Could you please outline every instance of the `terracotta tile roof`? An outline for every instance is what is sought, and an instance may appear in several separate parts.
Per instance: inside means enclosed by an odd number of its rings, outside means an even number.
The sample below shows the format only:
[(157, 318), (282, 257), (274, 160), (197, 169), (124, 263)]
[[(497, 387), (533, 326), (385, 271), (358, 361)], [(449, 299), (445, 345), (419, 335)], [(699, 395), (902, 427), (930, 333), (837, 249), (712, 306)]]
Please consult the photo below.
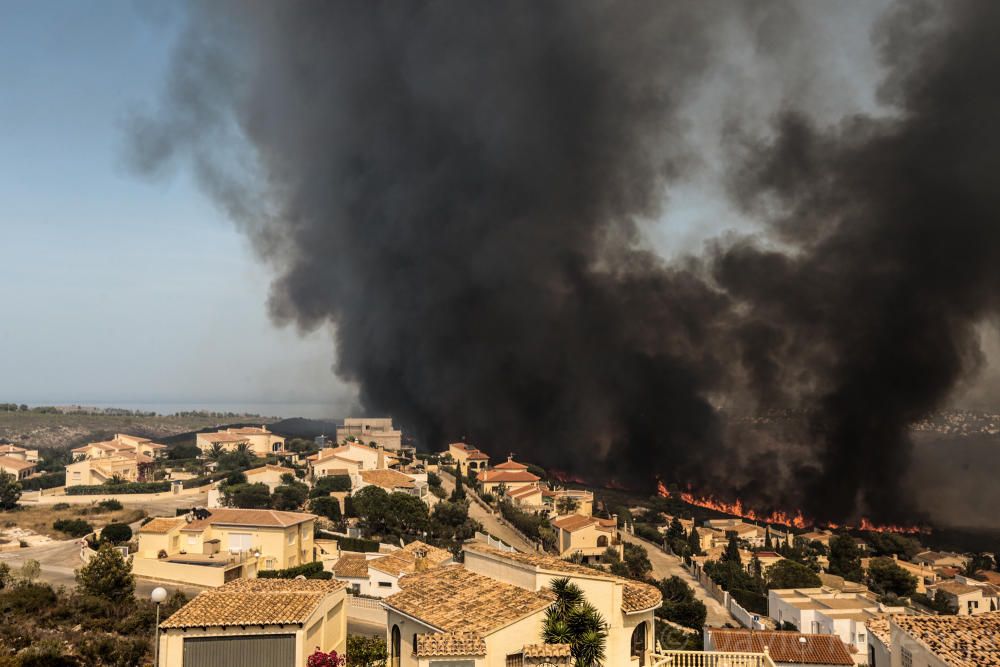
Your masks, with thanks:
[(139, 533), (158, 534), (163, 534), (167, 533), (174, 528), (187, 522), (184, 517), (157, 517), (139, 528)]
[(464, 545), (464, 550), (493, 555), (502, 559), (535, 567), (543, 571), (567, 574), (574, 574), (616, 581), (623, 583), (623, 612), (635, 612), (657, 607), (662, 604), (662, 594), (655, 586), (634, 580), (615, 576), (605, 572), (550, 556), (536, 553), (530, 554), (516, 552), (502, 552), (484, 544), (472, 542)]
[(436, 657), (441, 656), (484, 656), (486, 652), (486, 643), (480, 634), (471, 632), (448, 632), (444, 633), (425, 633), (417, 635), (417, 648), (416, 655), (421, 657), (430, 656)]
[(597, 524), (597, 520), (592, 517), (576, 514), (573, 514), (551, 521), (552, 526), (569, 532), (573, 532)]
[(951, 667), (993, 667), (1000, 666), (1000, 647), (995, 639), (1000, 632), (1000, 612), (991, 612), (972, 616), (925, 616), (893, 615), (889, 620), (909, 636), (927, 646), (934, 655)]
[(244, 473), (247, 476), (262, 474), (269, 471), (276, 472), (283, 474), (287, 473), (295, 475), (295, 470), (287, 467), (268, 464), (263, 466), (249, 470)]
[(377, 470), (362, 470), (358, 473), (364, 482), (389, 490), (400, 488), (405, 489), (410, 489), (415, 487), (415, 482), (414, 478), (394, 470), (386, 469), (381, 469)]
[(571, 645), (567, 644), (532, 644), (523, 646), (523, 656), (526, 658), (559, 658), (571, 656)]
[(216, 433), (198, 434), (204, 437), (204, 439), (211, 443), (244, 442), (249, 442), (248, 438), (245, 436), (232, 433), (220, 432), (214, 432)]
[(450, 565), (399, 579), (401, 591), (385, 599), (385, 605), (445, 632), (473, 632), (485, 636), (516, 621), (547, 608), (555, 597), (547, 591), (534, 592), (484, 576), (473, 573), (459, 565)]
[(0, 445), (0, 453), (25, 453), (28, 451), (26, 449), (13, 445)]
[(984, 587), (970, 585), (952, 581), (935, 584), (929, 587), (936, 591), (943, 591), (953, 595), (958, 596), (970, 593), (981, 592), (985, 592)]
[(250, 579), (234, 581), (219, 588), (199, 593), (196, 597), (161, 624), (162, 629), (202, 627), (299, 624), (307, 621), (328, 595), (342, 589), (345, 583), (334, 580)]
[(313, 514), (275, 510), (218, 508), (209, 510), (210, 516), (205, 519), (196, 519), (181, 530), (200, 532), (208, 526), (216, 524), (261, 527), (287, 527), (299, 524), (317, 517)]
[[(762, 653), (767, 646), (772, 661), (780, 663), (834, 665), (855, 665), (849, 651), (838, 635), (811, 634), (783, 631), (779, 632), (709, 628), (705, 631), (710, 633), (715, 650), (726, 652), (745, 652)], [(799, 638), (806, 638), (806, 643), (800, 643)]]
[(334, 565), (333, 570), (334, 575), (338, 577), (368, 578), (368, 561), (364, 555), (347, 554), (340, 557)]
[(520, 498), (542, 492), (541, 488), (536, 485), (527, 485), (529, 486), (520, 487), (512, 490), (508, 490), (506, 495), (511, 498)]
[(871, 634), (881, 641), (883, 645), (888, 649), (891, 645), (891, 636), (889, 624), (890, 622), (888, 616), (881, 616), (868, 620), (865, 624), (870, 634)]
[(521, 482), (534, 482), (541, 481), (539, 477), (525, 470), (494, 470), (496, 469), (483, 472), (478, 475), (478, 481), (486, 483)]
[(509, 457), (507, 461), (493, 466), (493, 470), (527, 470), (528, 466), (524, 464), (517, 462), (510, 458)]
[(37, 464), (16, 458), (5, 456), (0, 456), (0, 468), (11, 468), (19, 471), (31, 468), (35, 468)]
[(369, 568), (377, 570), (393, 576), (399, 576), (405, 574), (412, 574), (418, 570), (417, 560), (418, 553), (422, 553), (424, 559), (421, 563), (420, 571), (436, 567), (452, 560), (452, 554), (447, 551), (416, 540), (402, 549), (380, 558), (372, 559), (368, 564)]
[(245, 435), (262, 435), (273, 434), (265, 427), (242, 427), (238, 428), (228, 428), (227, 431), (229, 433)]

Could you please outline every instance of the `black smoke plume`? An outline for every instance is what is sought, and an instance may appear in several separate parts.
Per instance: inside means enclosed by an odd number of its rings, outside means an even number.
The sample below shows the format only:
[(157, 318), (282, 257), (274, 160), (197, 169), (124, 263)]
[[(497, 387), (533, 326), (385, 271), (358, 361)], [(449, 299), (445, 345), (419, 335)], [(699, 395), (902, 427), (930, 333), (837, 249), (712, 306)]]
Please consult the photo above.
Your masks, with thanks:
[[(135, 161), (153, 171), (178, 156), (190, 158), (204, 186), (251, 237), (277, 273), (269, 303), (274, 318), (308, 329), (332, 323), (336, 332), (336, 373), (358, 385), (362, 404), (371, 413), (390, 413), (430, 449), (462, 436), (498, 455), (510, 450), (542, 464), (638, 485), (659, 477), (725, 495), (734, 490), (777, 506), (804, 503), (815, 517), (841, 519), (864, 509), (880, 519), (906, 512), (897, 483), (907, 466), (907, 425), (942, 403), (955, 383), (978, 359), (971, 326), (996, 310), (998, 232), (996, 48), (993, 4), (947, 5), (947, 16), (905, 7), (884, 20), (877, 34), (890, 75), (882, 92), (896, 112), (888, 118), (853, 118), (829, 130), (792, 111), (782, 118), (775, 137), (760, 139), (737, 118), (724, 140), (742, 158), (732, 177), (732, 193), (750, 215), (771, 221), (765, 239), (722, 240), (706, 256), (667, 263), (643, 244), (639, 225), (658, 216), (674, 182), (699, 166), (684, 112), (724, 46), (719, 26), (730, 20), (777, 41), (794, 22), (794, 8), (780, 3), (371, 2), (214, 2), (196, 6), (175, 60), (163, 113), (133, 127)], [(798, 442), (733, 431), (713, 405), (740, 394), (758, 407), (798, 407), (811, 417)]]

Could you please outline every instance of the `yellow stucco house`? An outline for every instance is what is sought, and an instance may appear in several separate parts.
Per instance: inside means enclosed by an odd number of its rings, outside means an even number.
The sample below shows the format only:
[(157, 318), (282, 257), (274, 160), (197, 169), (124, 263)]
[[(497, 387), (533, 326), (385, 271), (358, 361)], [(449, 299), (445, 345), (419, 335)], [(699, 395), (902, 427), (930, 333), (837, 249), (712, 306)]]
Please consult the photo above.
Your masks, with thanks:
[(276, 487), (282, 485), (282, 477), (287, 474), (295, 475), (295, 470), (287, 467), (268, 464), (254, 469), (248, 470), (244, 473), (248, 483), (265, 483), (273, 494)]
[(531, 591), (544, 592), (554, 579), (567, 577), (583, 591), (587, 601), (595, 606), (608, 624), (605, 664), (625, 667), (649, 664), (647, 657), (654, 647), (654, 612), (662, 603), (662, 595), (656, 587), (642, 582), (624, 578), (548, 555), (500, 551), (481, 543), (472, 542), (464, 545), (465, 567), (471, 572)]
[(10, 444), (0, 445), (0, 457), (8, 457), (37, 464), (39, 460), (39, 454), (37, 449), (29, 449)]
[[(458, 565), (450, 565), (405, 577), (400, 583), (402, 590), (382, 601), (386, 610), (387, 638), (390, 656), (389, 664), (395, 667), (428, 667), (440, 665), (468, 667), (503, 667), (514, 664), (525, 664), (524, 653), (537, 653), (546, 611), (556, 599), (550, 591), (535, 591), (472, 572)], [(555, 665), (567, 665), (569, 646), (559, 645), (551, 650), (561, 652)]]
[(365, 444), (374, 443), (377, 447), (397, 450), (401, 448), (402, 442), (402, 432), (394, 427), (391, 418), (345, 418), (343, 426), (337, 427), (336, 434), (337, 441), (342, 443), (351, 437)]
[(283, 569), (315, 561), (316, 557), (313, 541), (313, 532), (316, 515), (286, 511), (219, 508), (199, 511), (180, 517), (158, 517), (141, 527), (138, 534), (138, 549), (133, 561), (133, 573), (142, 578), (212, 587), (216, 587), (237, 579), (254, 578), (260, 570)]
[(131, 455), (138, 454), (152, 459), (161, 458), (166, 454), (167, 446), (149, 440), (151, 439), (119, 433), (109, 440), (89, 443), (79, 447), (71, 449), (71, 453), (75, 461), (86, 459), (96, 459), (124, 455)]
[(526, 486), (536, 486), (542, 479), (529, 471), (527, 465), (515, 461), (509, 456), (507, 461), (477, 474), (477, 481), (481, 484), (482, 492), (496, 494), (499, 487), (505, 488), (508, 492), (516, 490)]
[(223, 665), (265, 664), (286, 667), (305, 667), (308, 658), (317, 648), (325, 652), (336, 651), (341, 655), (345, 655), (347, 630), (346, 595), (343, 583), (335, 581), (271, 579), (252, 579), (232, 582), (220, 588), (202, 592), (160, 625), (159, 652), (159, 667), (219, 667)]
[(476, 472), (486, 470), (489, 466), (489, 455), (472, 446), (465, 443), (450, 443), (446, 452), (455, 462), (458, 469), (464, 474), (468, 474), (469, 469)]
[(15, 479), (20, 480), (24, 479), (32, 474), (36, 471), (36, 463), (11, 456), (0, 456), (0, 471), (12, 475)]
[(603, 519), (577, 514), (569, 514), (551, 522), (552, 526), (558, 531), (557, 542), (561, 558), (567, 558), (578, 554), (587, 562), (597, 562), (609, 547), (615, 549), (620, 559), (623, 555), (623, 543), (618, 533), (617, 518)]
[(235, 451), (244, 445), (257, 456), (264, 457), (273, 454), (285, 454), (284, 445), (286, 439), (269, 431), (265, 425), (260, 427), (250, 427), (228, 428), (214, 432), (196, 434), (196, 444), (203, 454), (207, 454), (216, 445), (221, 446), (225, 452)]

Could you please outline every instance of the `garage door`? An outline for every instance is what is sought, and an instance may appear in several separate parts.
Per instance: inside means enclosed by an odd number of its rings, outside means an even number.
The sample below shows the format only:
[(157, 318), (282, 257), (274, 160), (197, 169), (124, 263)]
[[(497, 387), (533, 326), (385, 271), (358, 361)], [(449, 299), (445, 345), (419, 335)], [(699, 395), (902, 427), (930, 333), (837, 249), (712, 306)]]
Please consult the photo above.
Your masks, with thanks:
[(183, 667), (289, 667), (295, 663), (295, 644), (294, 635), (243, 636), (184, 638)]

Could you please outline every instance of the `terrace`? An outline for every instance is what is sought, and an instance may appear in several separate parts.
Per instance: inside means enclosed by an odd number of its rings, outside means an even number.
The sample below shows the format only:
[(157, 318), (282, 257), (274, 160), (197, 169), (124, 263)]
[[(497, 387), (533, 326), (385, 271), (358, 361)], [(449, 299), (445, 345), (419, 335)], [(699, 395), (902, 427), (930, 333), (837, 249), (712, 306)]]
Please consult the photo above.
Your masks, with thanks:
[(650, 667), (776, 667), (765, 648), (764, 653), (735, 652), (659, 650), (648, 653), (644, 664)]

